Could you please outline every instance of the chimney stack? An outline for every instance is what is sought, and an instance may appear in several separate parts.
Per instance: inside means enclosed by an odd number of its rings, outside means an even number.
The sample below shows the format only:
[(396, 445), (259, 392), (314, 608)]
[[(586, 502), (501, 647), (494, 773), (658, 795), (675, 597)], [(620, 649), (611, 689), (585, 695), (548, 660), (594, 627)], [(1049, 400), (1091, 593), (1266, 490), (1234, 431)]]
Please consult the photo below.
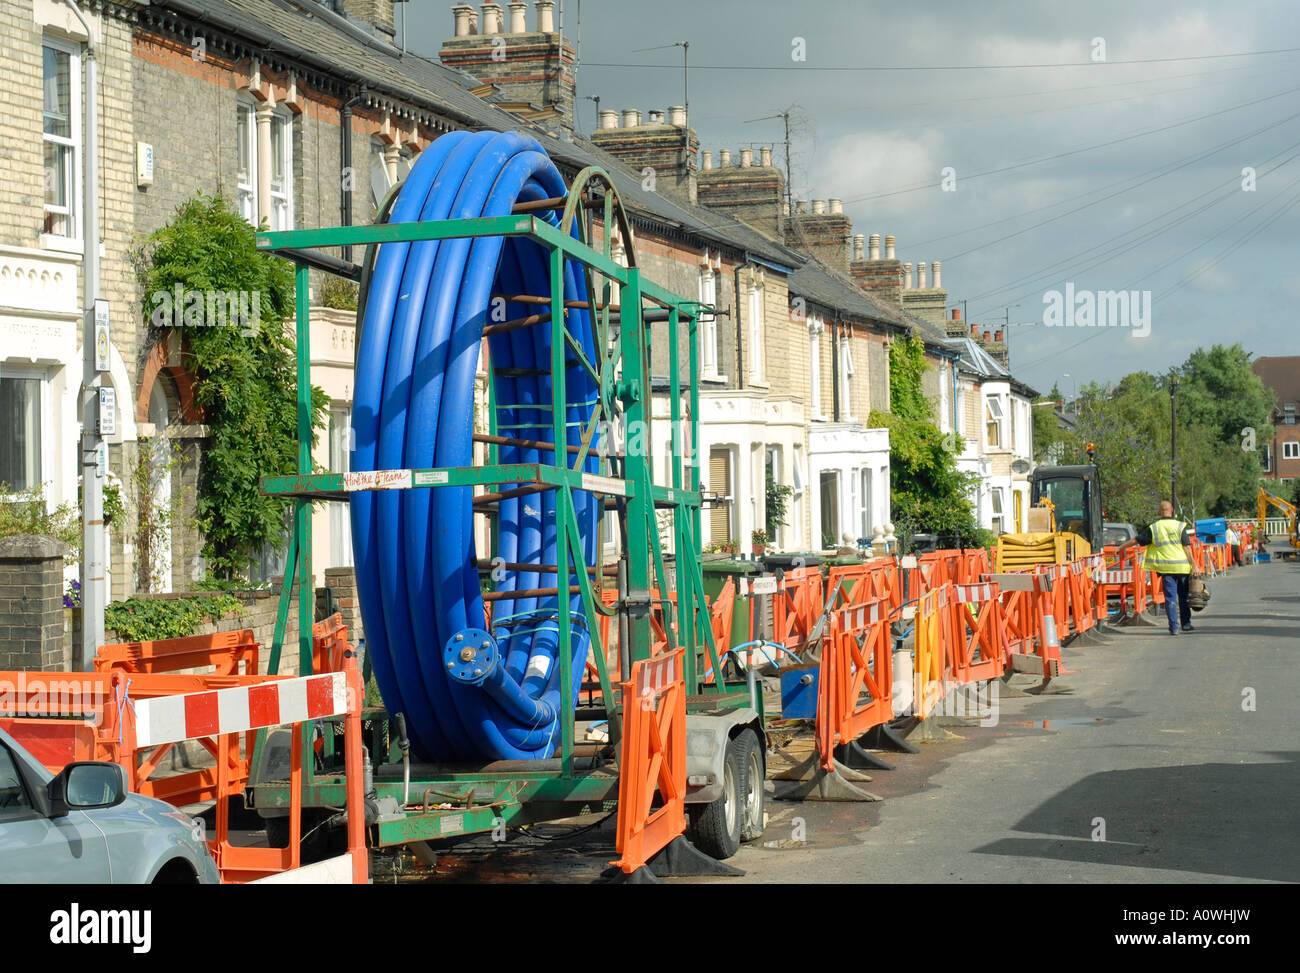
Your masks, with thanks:
[[(504, 102), (535, 105), (547, 112), (534, 120), (557, 132), (573, 131), (575, 108), (575, 50), (572, 40), (554, 32), (554, 0), (537, 0), (537, 32), (529, 31), (526, 0), (485, 0), (477, 11), (466, 2), (453, 6), (454, 36), (445, 39), (438, 54), (441, 63), (449, 69), (466, 72), (482, 84), (496, 85)], [(393, 0), (347, 0), (360, 6), (393, 10)]]
[(983, 341), (987, 343), (991, 341), (991, 335), (990, 331), (983, 331)]
[(868, 251), (868, 259), (877, 261), (880, 257), (880, 234), (874, 233), (869, 236)]
[(994, 334), (994, 341), (1000, 343), (1003, 341), (1003, 329), (997, 329)]
[(975, 338), (979, 338), (979, 329), (977, 324), (972, 323), (970, 326), (970, 333), (971, 337)]

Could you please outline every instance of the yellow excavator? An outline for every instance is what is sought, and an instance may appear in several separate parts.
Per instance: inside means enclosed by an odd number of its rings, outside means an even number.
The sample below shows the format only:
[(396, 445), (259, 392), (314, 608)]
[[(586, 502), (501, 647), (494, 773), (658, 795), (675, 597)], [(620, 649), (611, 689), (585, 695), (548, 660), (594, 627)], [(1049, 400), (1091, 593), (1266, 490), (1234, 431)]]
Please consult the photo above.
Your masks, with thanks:
[(1271, 505), (1286, 516), (1288, 537), (1292, 550), (1281, 552), (1279, 556), (1287, 560), (1300, 559), (1300, 533), (1297, 528), (1297, 510), (1296, 506), (1269, 493), (1261, 486), (1258, 491), (1258, 527), (1260, 539), (1267, 542), (1268, 536), (1266, 525), (1267, 506)]

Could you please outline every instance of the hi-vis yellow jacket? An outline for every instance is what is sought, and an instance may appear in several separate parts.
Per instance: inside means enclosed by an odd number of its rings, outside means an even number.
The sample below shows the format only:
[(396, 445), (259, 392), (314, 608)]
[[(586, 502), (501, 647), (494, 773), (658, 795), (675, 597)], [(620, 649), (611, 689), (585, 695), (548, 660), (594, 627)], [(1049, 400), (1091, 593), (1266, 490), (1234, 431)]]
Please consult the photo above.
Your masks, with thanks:
[(1161, 574), (1191, 574), (1193, 568), (1182, 548), (1181, 539), (1184, 529), (1182, 522), (1172, 518), (1164, 518), (1151, 524), (1152, 543), (1146, 547), (1143, 559), (1142, 571), (1154, 571)]

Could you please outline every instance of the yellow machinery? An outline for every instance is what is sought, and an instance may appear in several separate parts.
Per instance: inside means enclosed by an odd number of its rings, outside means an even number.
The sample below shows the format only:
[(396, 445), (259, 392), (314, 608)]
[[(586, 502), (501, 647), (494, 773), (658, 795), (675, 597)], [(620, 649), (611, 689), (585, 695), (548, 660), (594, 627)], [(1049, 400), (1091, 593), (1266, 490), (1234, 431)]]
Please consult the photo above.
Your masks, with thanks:
[(1028, 512), (1028, 531), (1022, 533), (1004, 534), (998, 538), (994, 569), (998, 572), (1022, 570), (1039, 564), (1064, 563), (1092, 553), (1093, 547), (1087, 538), (1065, 527), (1058, 519), (1054, 502), (1044, 494)]
[(1300, 557), (1300, 535), (1297, 528), (1297, 510), (1296, 506), (1269, 493), (1260, 486), (1258, 493), (1258, 521), (1259, 537), (1266, 542), (1268, 538), (1266, 523), (1267, 508), (1270, 504), (1280, 511), (1286, 516), (1288, 537), (1292, 550), (1280, 554), (1285, 560)]

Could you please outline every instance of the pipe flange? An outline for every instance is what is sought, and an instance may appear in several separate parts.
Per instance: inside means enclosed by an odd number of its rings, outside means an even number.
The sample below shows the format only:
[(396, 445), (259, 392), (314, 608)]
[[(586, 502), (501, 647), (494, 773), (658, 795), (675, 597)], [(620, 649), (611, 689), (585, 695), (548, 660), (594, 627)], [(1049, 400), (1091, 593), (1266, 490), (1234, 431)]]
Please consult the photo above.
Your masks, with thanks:
[(499, 654), (495, 640), (487, 631), (479, 628), (468, 628), (459, 632), (448, 641), (444, 649), (444, 663), (448, 676), (457, 682), (468, 685), (482, 685), (496, 667)]

